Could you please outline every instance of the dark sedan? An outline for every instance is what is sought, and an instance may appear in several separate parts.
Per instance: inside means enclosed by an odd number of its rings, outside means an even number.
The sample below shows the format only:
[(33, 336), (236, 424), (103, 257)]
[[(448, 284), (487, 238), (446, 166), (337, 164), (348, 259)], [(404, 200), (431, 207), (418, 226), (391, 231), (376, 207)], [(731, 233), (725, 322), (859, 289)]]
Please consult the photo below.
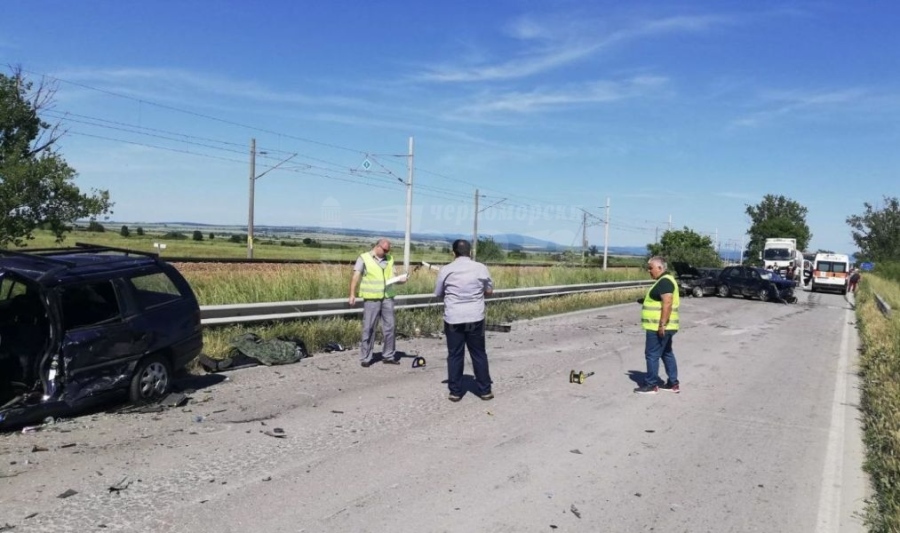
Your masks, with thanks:
[(796, 283), (791, 280), (787, 280), (772, 272), (761, 268), (740, 266), (732, 266), (724, 268), (719, 277), (717, 293), (722, 297), (734, 296), (755, 297), (763, 301), (773, 300), (793, 303), (796, 299), (793, 293)]
[(674, 262), (672, 266), (676, 273), (676, 277), (679, 287), (680, 295), (684, 296), (689, 294), (695, 297), (699, 297), (716, 294), (718, 282), (717, 281), (720, 269), (714, 268), (696, 268), (687, 263), (681, 262)]

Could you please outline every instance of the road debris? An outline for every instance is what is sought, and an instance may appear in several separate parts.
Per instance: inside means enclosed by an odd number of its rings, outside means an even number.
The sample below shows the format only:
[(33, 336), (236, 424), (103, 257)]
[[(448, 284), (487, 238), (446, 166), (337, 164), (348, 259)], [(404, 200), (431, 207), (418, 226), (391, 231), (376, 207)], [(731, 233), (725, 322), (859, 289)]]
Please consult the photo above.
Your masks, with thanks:
[(32, 453), (39, 452), (44, 452), (49, 451), (48, 448), (37, 445), (34, 445), (31, 451)]
[(581, 514), (577, 507), (573, 504), (572, 504), (570, 508), (570, 510), (577, 518), (581, 519)]
[(126, 476), (122, 480), (108, 488), (109, 493), (118, 493), (128, 488), (131, 483)]
[(66, 491), (58, 495), (57, 498), (61, 499), (65, 499), (75, 495), (79, 492), (72, 489), (67, 489)]
[(570, 449), (570, 453), (577, 454), (582, 454), (582, 452), (578, 449), (572, 449), (571, 451)]

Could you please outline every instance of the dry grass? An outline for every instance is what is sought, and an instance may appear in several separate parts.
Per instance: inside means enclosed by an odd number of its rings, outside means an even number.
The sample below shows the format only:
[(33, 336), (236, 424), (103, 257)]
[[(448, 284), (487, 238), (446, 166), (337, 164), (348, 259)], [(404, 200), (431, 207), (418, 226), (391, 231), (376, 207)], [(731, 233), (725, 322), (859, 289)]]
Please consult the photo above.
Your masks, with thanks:
[[(352, 265), (314, 264), (238, 264), (210, 263), (179, 263), (175, 265), (188, 280), (202, 305), (346, 298), (349, 294), (349, 283)], [(490, 270), (496, 288), (532, 287), (646, 279), (646, 273), (640, 268), (625, 268), (603, 271), (599, 269), (567, 267), (492, 266)], [(425, 294), (433, 292), (436, 275), (434, 271), (419, 269), (412, 274), (408, 283), (397, 286), (398, 294)]]
[[(865, 467), (872, 481), (875, 494), (867, 509), (866, 522), (872, 532), (900, 532), (900, 308), (900, 283), (871, 275), (865, 275), (857, 293), (857, 312), (862, 346), (861, 365), (862, 404), (864, 436), (867, 452)], [(884, 317), (878, 308), (874, 296), (876, 292), (894, 308), (892, 319)]]

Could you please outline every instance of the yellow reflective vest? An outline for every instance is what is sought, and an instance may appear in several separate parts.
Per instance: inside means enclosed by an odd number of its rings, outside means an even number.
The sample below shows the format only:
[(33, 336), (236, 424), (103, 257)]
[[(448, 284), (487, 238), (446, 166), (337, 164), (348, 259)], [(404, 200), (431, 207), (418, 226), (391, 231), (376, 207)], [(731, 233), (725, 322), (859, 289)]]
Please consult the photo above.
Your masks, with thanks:
[(365, 273), (361, 280), (359, 290), (359, 296), (365, 300), (375, 300), (394, 297), (395, 293), (392, 285), (390, 286), (386, 285), (386, 281), (393, 276), (393, 257), (389, 254), (384, 255), (387, 262), (386, 268), (382, 268), (377, 260), (372, 255), (370, 251), (359, 256), (363, 259), (365, 266)]
[(671, 281), (674, 287), (672, 309), (668, 324), (664, 327), (668, 331), (677, 331), (679, 328), (679, 313), (680, 299), (678, 285), (674, 277), (670, 274), (664, 274), (649, 288), (644, 298), (641, 313), (641, 320), (643, 329), (654, 331), (658, 330), (662, 312), (662, 302), (650, 298), (651, 292), (662, 279), (667, 279)]

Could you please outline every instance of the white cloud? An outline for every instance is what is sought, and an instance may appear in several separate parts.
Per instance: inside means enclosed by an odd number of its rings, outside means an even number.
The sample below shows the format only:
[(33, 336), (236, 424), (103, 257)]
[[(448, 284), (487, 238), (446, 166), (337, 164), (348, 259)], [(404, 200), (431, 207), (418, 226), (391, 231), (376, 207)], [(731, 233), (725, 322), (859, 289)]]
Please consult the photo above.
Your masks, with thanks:
[(737, 127), (754, 127), (774, 120), (782, 116), (829, 112), (869, 105), (873, 102), (872, 91), (862, 88), (849, 88), (841, 90), (819, 91), (770, 91), (763, 94), (760, 98), (760, 106), (766, 108), (761, 110), (733, 120), (730, 126)]
[(668, 81), (665, 77), (655, 76), (639, 76), (620, 81), (601, 80), (578, 85), (572, 85), (558, 89), (541, 89), (525, 92), (518, 91), (499, 94), (483, 94), (476, 102), (462, 106), (445, 118), (451, 119), (468, 119), (480, 117), (487, 114), (504, 113), (532, 113), (580, 105), (613, 102), (645, 95), (657, 91), (666, 85)]
[(523, 78), (571, 64), (595, 55), (614, 46), (641, 39), (655, 38), (662, 35), (701, 32), (725, 23), (731, 19), (718, 16), (701, 15), (697, 16), (679, 16), (638, 22), (628, 27), (596, 36), (603, 22), (594, 20), (566, 20), (556, 19), (545, 22), (527, 18), (518, 19), (506, 27), (508, 35), (534, 47), (519, 51), (517, 57), (488, 64), (464, 65), (446, 64), (427, 69), (415, 77), (421, 81), (436, 82), (472, 82)]
[(272, 104), (286, 104), (316, 106), (329, 105), (348, 107), (366, 107), (366, 103), (358, 99), (335, 96), (322, 96), (293, 92), (273, 90), (259, 83), (179, 69), (155, 68), (122, 68), (118, 69), (74, 69), (57, 72), (53, 76), (75, 85), (152, 101), (181, 101), (199, 98), (206, 99), (211, 96), (228, 97)]

